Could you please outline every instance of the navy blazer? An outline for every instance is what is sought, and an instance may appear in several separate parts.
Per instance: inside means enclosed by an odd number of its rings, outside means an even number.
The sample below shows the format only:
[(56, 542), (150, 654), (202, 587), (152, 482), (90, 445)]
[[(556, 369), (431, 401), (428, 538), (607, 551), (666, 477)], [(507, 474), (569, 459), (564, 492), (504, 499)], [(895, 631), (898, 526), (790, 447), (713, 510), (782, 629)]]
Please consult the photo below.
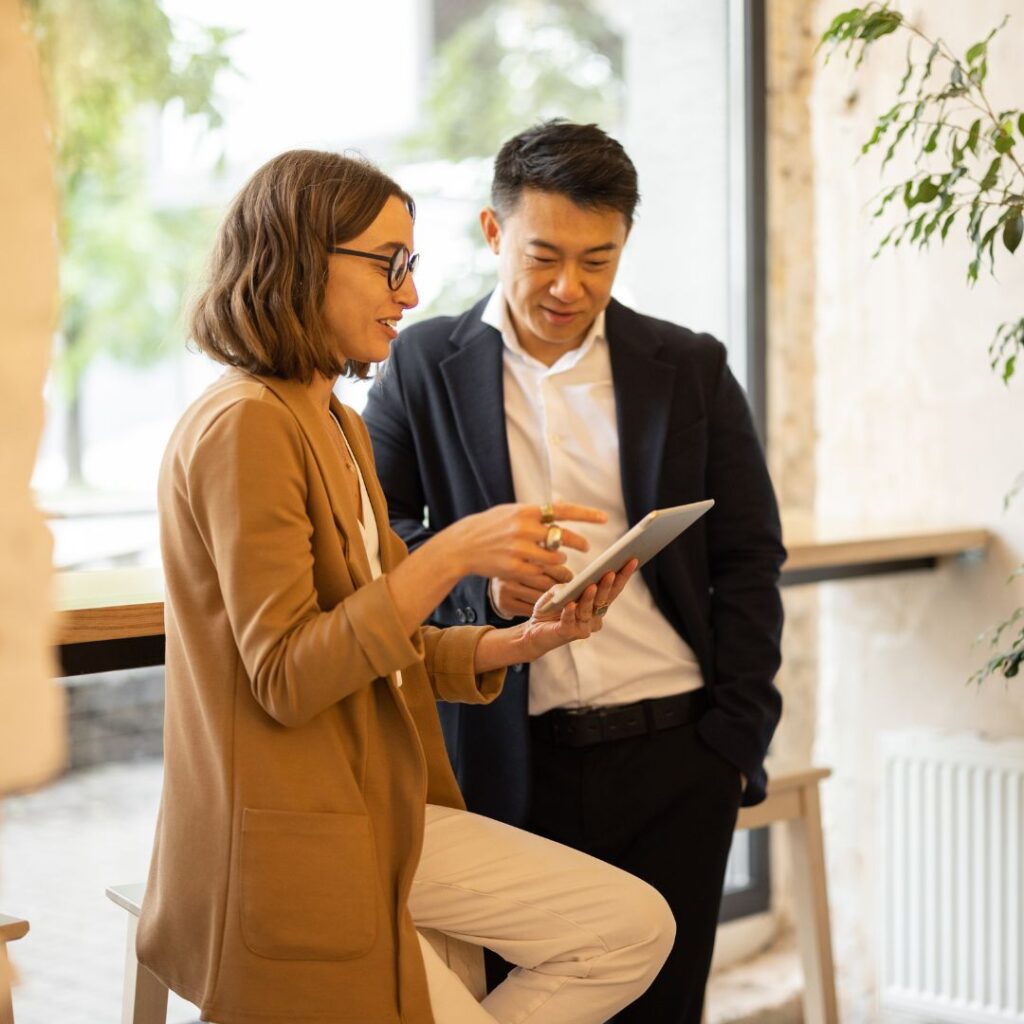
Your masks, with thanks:
[[(658, 609), (697, 655), (711, 704), (696, 727), (704, 741), (748, 777), (743, 804), (758, 804), (765, 796), (764, 757), (781, 712), (781, 696), (772, 682), (780, 662), (782, 608), (777, 579), (785, 556), (776, 501), (745, 395), (727, 365), (725, 348), (715, 338), (637, 313), (613, 300), (605, 313), (620, 441), (620, 467), (628, 522), (634, 525), (650, 510), (712, 497), (717, 505), (641, 570)], [(412, 549), (462, 516), (515, 500), (504, 417), (502, 343), (499, 331), (481, 321), (485, 298), (462, 316), (433, 318), (403, 330), (370, 393), (364, 414), (393, 527)], [(489, 706), (445, 705), (440, 709), (450, 756), (469, 809), (519, 826), (525, 821), (529, 799), (528, 666), (513, 666), (501, 696)], [(490, 609), (485, 578), (470, 576), (460, 582), (432, 617), (437, 624), (486, 623), (508, 625)]]

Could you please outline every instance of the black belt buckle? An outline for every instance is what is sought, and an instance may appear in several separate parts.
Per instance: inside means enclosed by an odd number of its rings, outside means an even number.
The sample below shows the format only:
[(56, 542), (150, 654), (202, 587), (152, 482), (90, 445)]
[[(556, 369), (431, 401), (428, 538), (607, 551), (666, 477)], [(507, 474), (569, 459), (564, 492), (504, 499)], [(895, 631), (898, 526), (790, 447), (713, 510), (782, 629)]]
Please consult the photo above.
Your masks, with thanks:
[(552, 721), (556, 741), (565, 746), (576, 747), (588, 746), (601, 742), (602, 734), (600, 721), (591, 713), (593, 709), (569, 709), (562, 715), (555, 715)]

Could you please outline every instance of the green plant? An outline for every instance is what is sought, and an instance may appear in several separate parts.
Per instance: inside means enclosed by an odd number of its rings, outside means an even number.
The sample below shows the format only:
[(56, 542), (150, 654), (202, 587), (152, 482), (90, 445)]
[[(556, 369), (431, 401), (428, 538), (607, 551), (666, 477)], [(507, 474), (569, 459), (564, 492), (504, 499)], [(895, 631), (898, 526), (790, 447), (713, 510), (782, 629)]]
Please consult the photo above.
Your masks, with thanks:
[[(862, 145), (862, 155), (885, 146), (880, 166), (883, 171), (897, 154), (913, 156), (913, 172), (902, 180), (885, 186), (876, 199), (875, 217), (891, 216), (896, 209), (902, 211), (880, 240), (875, 255), (903, 244), (925, 251), (936, 237), (944, 243), (958, 221), (971, 248), (966, 281), (974, 286), (983, 265), (994, 274), (998, 249), (1010, 255), (1017, 253), (1024, 235), (1024, 114), (1016, 109), (995, 111), (986, 91), (990, 42), (1007, 23), (1008, 17), (960, 57), (939, 37), (932, 38), (886, 3), (870, 3), (837, 14), (818, 44), (828, 50), (826, 61), (838, 50), (861, 66), (869, 49), (886, 37), (899, 36), (907, 38), (906, 67), (898, 86), (895, 103), (878, 118), (869, 139)], [(996, 651), (971, 679), (979, 682), (991, 675), (1016, 676), (1024, 660), (1024, 608), (1020, 608), (987, 635)], [(1020, 350), (1024, 347), (1024, 320), (1024, 316), (997, 325), (988, 349), (991, 366), (1007, 384), (1014, 375)], [(1023, 566), (1010, 579), (1024, 574)]]

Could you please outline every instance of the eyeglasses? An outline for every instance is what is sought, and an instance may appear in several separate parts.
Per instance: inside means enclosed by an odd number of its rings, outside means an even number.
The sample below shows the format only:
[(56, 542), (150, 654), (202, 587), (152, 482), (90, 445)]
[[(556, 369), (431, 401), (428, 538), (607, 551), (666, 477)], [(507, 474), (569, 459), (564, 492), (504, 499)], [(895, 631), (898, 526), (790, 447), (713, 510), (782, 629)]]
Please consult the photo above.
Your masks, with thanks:
[(419, 262), (419, 253), (411, 253), (407, 247), (402, 244), (390, 257), (382, 255), (333, 246), (328, 247), (328, 253), (351, 255), (386, 263), (388, 267), (388, 285), (391, 290), (398, 290), (402, 285), (407, 275), (414, 272)]

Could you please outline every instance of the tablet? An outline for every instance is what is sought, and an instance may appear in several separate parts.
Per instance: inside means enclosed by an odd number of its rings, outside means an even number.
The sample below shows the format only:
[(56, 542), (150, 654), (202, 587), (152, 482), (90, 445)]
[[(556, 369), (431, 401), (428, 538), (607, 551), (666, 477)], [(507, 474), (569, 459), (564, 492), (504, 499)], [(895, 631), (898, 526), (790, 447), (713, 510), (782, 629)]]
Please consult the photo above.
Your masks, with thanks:
[(708, 511), (714, 504), (713, 498), (689, 504), (652, 511), (614, 543), (607, 548), (570, 581), (553, 587), (542, 600), (544, 605), (535, 608), (536, 615), (560, 611), (570, 602), (576, 600), (591, 583), (596, 583), (609, 571), (617, 572), (634, 557), (642, 566)]

